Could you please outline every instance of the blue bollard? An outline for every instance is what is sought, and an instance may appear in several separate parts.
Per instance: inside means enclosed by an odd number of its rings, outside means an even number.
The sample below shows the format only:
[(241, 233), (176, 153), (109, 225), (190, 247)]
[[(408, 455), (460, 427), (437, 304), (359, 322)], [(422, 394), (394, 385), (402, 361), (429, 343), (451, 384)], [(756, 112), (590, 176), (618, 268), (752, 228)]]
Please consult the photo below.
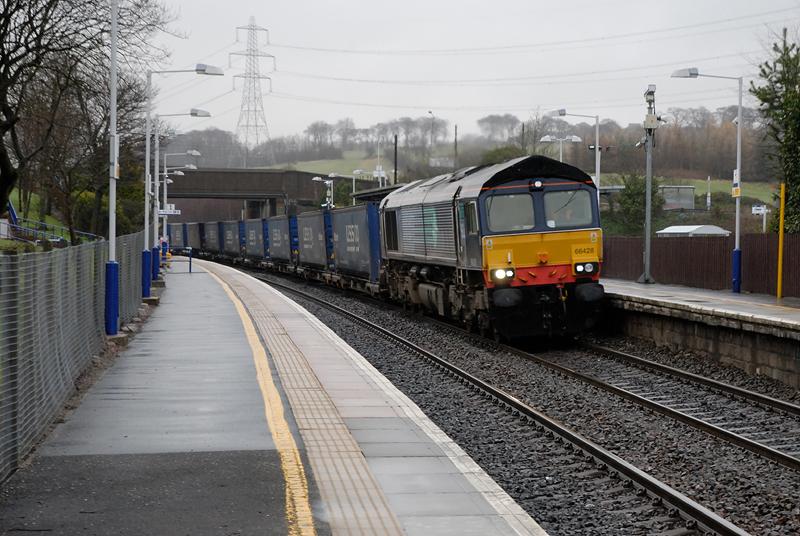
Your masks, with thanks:
[(105, 327), (107, 335), (116, 335), (118, 332), (119, 310), (119, 265), (116, 261), (106, 262), (106, 283), (105, 306)]
[(151, 251), (145, 249), (142, 253), (142, 271), (141, 275), (142, 289), (142, 297), (145, 298), (150, 297), (152, 270), (151, 266), (152, 264)]
[(732, 257), (732, 292), (736, 293), (740, 293), (741, 289), (741, 249), (734, 249)]
[(159, 279), (160, 259), (160, 248), (157, 246), (155, 246), (152, 251), (152, 280), (155, 281)]

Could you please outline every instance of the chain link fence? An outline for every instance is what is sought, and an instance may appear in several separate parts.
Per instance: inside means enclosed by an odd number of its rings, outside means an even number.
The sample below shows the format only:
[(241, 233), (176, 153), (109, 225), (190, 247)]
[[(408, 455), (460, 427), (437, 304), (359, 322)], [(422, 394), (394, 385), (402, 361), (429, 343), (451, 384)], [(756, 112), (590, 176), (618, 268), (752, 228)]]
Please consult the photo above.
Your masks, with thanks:
[[(104, 325), (105, 264), (108, 253), (107, 241), (99, 241), (46, 252), (0, 255), (0, 482), (9, 476), (41, 437), (75, 389), (75, 381), (94, 356), (102, 350), (105, 338)], [(120, 266), (120, 320), (125, 323), (135, 316), (141, 302), (141, 253), (144, 242), (142, 232), (117, 238), (117, 253)]]

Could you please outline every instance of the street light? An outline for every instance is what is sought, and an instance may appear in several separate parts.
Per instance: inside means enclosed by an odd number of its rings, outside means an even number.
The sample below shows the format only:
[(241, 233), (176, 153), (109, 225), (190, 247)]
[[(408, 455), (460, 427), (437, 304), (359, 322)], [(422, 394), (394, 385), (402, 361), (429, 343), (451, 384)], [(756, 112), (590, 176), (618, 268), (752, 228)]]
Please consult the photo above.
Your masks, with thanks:
[(329, 209), (334, 208), (333, 199), (333, 186), (334, 182), (333, 177), (336, 175), (332, 173), (328, 176), (332, 178), (327, 179), (317, 176), (313, 177), (311, 181), (317, 182), (321, 182), (325, 184), (326, 188), (326, 201), (323, 206)]
[[(209, 112), (201, 109), (191, 108), (189, 112), (168, 114), (156, 114), (155, 137), (155, 175), (157, 179), (160, 177), (159, 162), (160, 141), (159, 130), (159, 119), (162, 117), (175, 117), (179, 116), (202, 117), (204, 118), (212, 116)], [(160, 259), (161, 249), (159, 246), (158, 224), (159, 192), (159, 181), (156, 179), (154, 191), (155, 206), (154, 219), (156, 223), (153, 230), (153, 242), (154, 246), (153, 250), (152, 275), (153, 280), (158, 279), (158, 272), (160, 265)], [(164, 236), (167, 235), (167, 217), (165, 214), (162, 219)], [(166, 187), (163, 201), (166, 206)]]
[(737, 77), (703, 74), (695, 67), (676, 70), (672, 73), (671, 78), (696, 78), (701, 77), (734, 80), (738, 81), (738, 110), (736, 122), (737, 128), (736, 167), (733, 174), (733, 186), (732, 193), (736, 200), (735, 225), (735, 246), (732, 255), (732, 291), (738, 294), (741, 290), (741, 260), (740, 237), (741, 199), (741, 161), (742, 121), (743, 77)]
[(595, 185), (598, 191), (599, 196), (600, 180), (600, 175), (601, 153), (599, 135), (599, 115), (590, 115), (567, 113), (566, 109), (558, 109), (558, 115), (563, 117), (564, 116), (588, 118), (594, 118), (595, 120), (595, 176)]
[(434, 127), (435, 117), (432, 111), (430, 110), (429, 109), (428, 113), (431, 117), (431, 132), (430, 136), (431, 152), (431, 156), (433, 155), (434, 137)]
[(541, 143), (550, 143), (559, 142), (559, 161), (563, 162), (563, 142), (578, 143), (582, 142), (581, 138), (575, 135), (571, 135), (563, 138), (559, 138), (555, 136), (549, 135), (544, 135), (540, 140)]
[(119, 175), (119, 167), (118, 163), (119, 149), (117, 130), (117, 85), (118, 81), (117, 60), (118, 20), (119, 4), (118, 0), (111, 0), (110, 71), (109, 120), (110, 157), (109, 176), (109, 211), (108, 256), (105, 272), (106, 282), (105, 305), (105, 330), (107, 335), (116, 335), (118, 331), (119, 315), (119, 265), (116, 261), (116, 185)]
[[(147, 100), (146, 111), (145, 154), (145, 213), (144, 217), (145, 237), (144, 250), (142, 258), (142, 289), (143, 297), (149, 297), (151, 279), (156, 280), (158, 276), (158, 268), (160, 263), (156, 261), (159, 251), (156, 245), (157, 241), (157, 232), (154, 232), (152, 250), (150, 244), (148, 228), (150, 224), (151, 190), (151, 183), (152, 179), (150, 145), (151, 141), (152, 89), (152, 74), (193, 73), (200, 75), (217, 76), (225, 75), (221, 68), (201, 63), (197, 63), (194, 69), (178, 70), (147, 70), (146, 93)], [(158, 160), (156, 156), (155, 167), (158, 168)], [(154, 213), (154, 221), (157, 221), (158, 215)], [(146, 278), (145, 274), (151, 276)]]

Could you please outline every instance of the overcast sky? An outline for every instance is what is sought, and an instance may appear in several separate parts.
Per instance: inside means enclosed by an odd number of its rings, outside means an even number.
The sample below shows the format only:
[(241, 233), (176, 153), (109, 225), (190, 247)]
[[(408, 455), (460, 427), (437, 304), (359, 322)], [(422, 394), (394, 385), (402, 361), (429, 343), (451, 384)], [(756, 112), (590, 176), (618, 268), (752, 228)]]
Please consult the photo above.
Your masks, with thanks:
[[(180, 74), (154, 78), (160, 90), (155, 112), (176, 114), (196, 105), (214, 114), (209, 120), (175, 118), (173, 124), (183, 131), (211, 126), (235, 131), (242, 97), (242, 80), (232, 78), (244, 70), (244, 58), (235, 55), (229, 68), (229, 53), (246, 50), (246, 32), (240, 32), (236, 43), (236, 26), (246, 25), (250, 16), (269, 31), (270, 43), (263, 49), (276, 57), (277, 71), (272, 73), (272, 94), (267, 81), (262, 84), (265, 112), (271, 136), (299, 133), (314, 119), (330, 121), (351, 116), (359, 128), (402, 116), (423, 116), (430, 110), (453, 125), (458, 123), (460, 132), (477, 132), (476, 119), (490, 113), (512, 113), (525, 120), (534, 112), (566, 107), (568, 111), (614, 119), (622, 125), (642, 121), (645, 110), (642, 94), (649, 83), (657, 84), (656, 103), (660, 112), (672, 106), (713, 108), (736, 103), (736, 81), (708, 79), (669, 79), (672, 70), (693, 65), (710, 74), (753, 77), (773, 34), (786, 25), (794, 35), (800, 21), (800, 0), (663, 0), (646, 2), (626, 0), (574, 0), (567, 2), (532, 0), (403, 0), (348, 0), (336, 2), (317, 0), (164, 0), (178, 17), (172, 26), (186, 37), (161, 36), (158, 40), (173, 52), (169, 63), (160, 68), (187, 68), (200, 61), (225, 67), (225, 78)], [(261, 61), (262, 74), (273, 68), (267, 58)]]

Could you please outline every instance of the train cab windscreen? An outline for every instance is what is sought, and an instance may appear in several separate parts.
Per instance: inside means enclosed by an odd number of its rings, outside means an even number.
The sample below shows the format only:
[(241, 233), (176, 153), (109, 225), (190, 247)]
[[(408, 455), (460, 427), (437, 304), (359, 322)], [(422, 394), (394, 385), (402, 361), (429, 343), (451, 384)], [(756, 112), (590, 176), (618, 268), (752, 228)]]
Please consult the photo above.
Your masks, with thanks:
[(490, 195), (486, 200), (486, 207), (488, 218), (488, 227), (491, 232), (505, 232), (531, 230), (535, 226), (533, 197), (529, 194)]
[(587, 190), (579, 189), (572, 190), (553, 191), (544, 193), (544, 202), (547, 227), (551, 229), (573, 228), (590, 226), (593, 221), (591, 193)]

